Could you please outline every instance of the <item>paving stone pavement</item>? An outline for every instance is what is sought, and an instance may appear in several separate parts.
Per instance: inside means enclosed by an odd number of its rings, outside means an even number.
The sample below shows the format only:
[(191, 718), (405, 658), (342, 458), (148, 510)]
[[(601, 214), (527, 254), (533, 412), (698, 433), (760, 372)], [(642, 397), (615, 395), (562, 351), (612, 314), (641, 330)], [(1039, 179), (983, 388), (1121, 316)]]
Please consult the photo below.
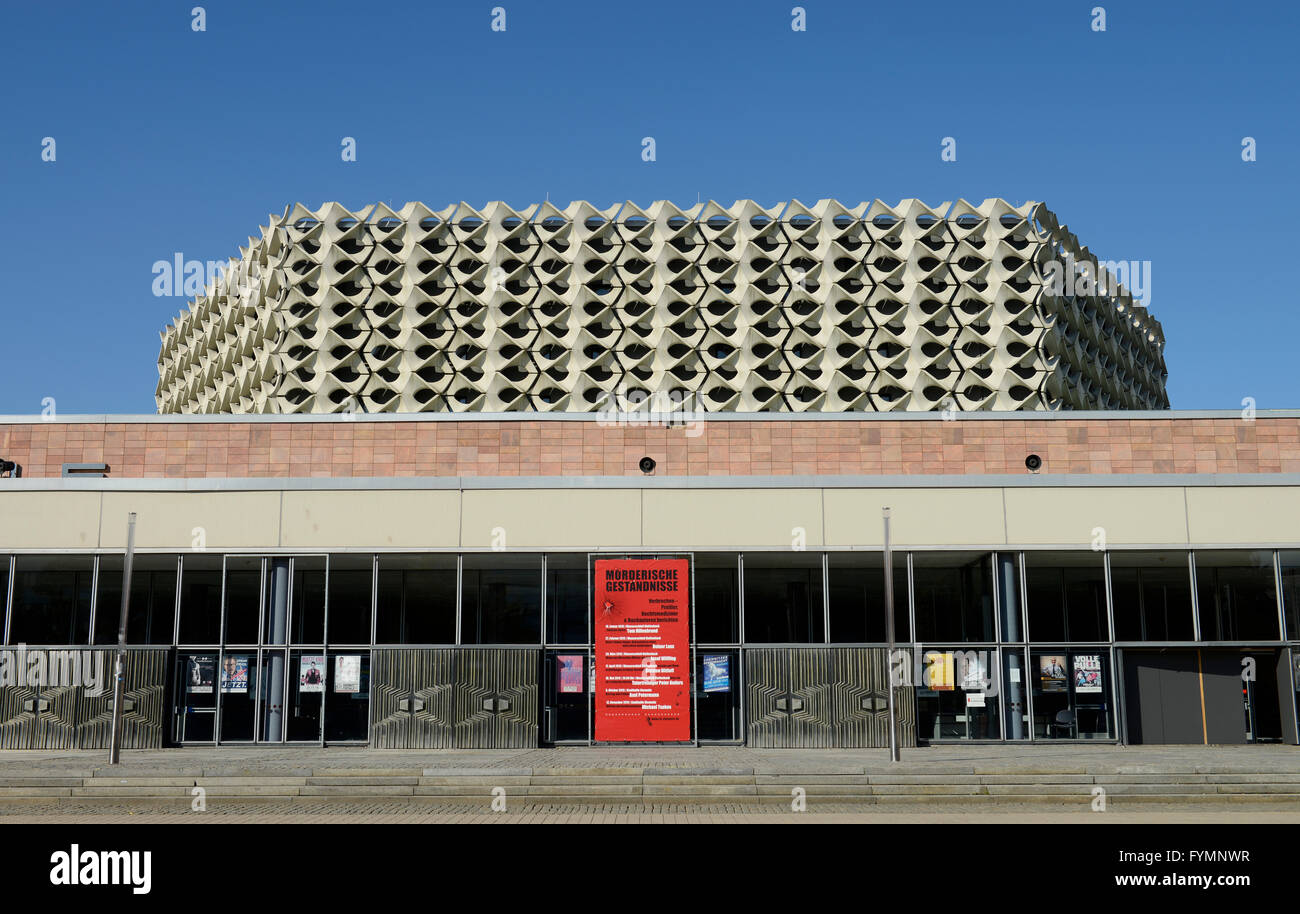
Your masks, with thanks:
[[(119, 766), (108, 766), (104, 751), (0, 751), (0, 822), (517, 822), (767, 822), (1008, 821), (1007, 815), (1040, 822), (1062, 816), (1071, 821), (1300, 821), (1300, 751), (1291, 746), (1196, 747), (1119, 747), (1111, 745), (999, 745), (930, 747), (903, 751), (901, 764), (891, 764), (886, 750), (766, 750), (737, 747), (574, 747), (534, 749), (394, 751), (352, 747), (221, 747), (126, 751)], [(207, 792), (207, 811), (196, 814), (189, 805), (199, 786)], [(491, 793), (505, 789), (506, 812), (493, 812)], [(1098, 793), (1107, 799), (1104, 816), (1091, 811)], [(806, 812), (791, 810), (795, 792), (806, 802)]]
[(1081, 744), (1053, 745), (1039, 743), (1022, 745), (940, 746), (903, 750), (900, 764), (891, 765), (887, 750), (770, 750), (741, 747), (572, 747), (501, 750), (378, 750), (354, 747), (218, 747), (123, 751), (120, 769), (108, 769), (106, 751), (58, 751), (0, 750), (0, 778), (33, 771), (50, 776), (90, 776), (97, 772), (171, 772), (193, 775), (239, 771), (268, 776), (284, 771), (306, 774), (352, 769), (415, 770), (615, 768), (642, 769), (731, 769), (747, 772), (804, 773), (966, 773), (1033, 772), (1069, 774), (1180, 771), (1238, 771), (1265, 774), (1300, 774), (1300, 747), (1281, 745), (1210, 747), (1125, 747)]

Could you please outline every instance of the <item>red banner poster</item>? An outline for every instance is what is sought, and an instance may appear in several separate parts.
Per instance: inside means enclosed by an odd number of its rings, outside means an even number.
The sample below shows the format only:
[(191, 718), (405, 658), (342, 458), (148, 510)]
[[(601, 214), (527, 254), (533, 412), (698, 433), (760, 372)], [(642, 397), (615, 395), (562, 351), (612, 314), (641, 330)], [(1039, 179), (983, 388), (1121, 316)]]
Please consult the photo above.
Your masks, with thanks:
[(685, 742), (691, 740), (690, 678), (689, 561), (685, 559), (596, 560), (595, 565), (594, 621), (596, 678), (594, 740), (610, 742)]

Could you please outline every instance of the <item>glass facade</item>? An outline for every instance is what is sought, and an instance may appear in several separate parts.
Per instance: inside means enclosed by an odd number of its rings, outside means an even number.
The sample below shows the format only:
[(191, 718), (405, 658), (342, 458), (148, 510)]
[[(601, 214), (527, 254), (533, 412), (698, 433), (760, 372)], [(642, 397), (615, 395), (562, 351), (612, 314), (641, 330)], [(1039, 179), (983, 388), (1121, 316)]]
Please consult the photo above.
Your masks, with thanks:
[[(126, 637), (131, 647), (170, 649), (173, 742), (365, 743), (369, 735), (372, 650), (510, 646), (536, 649), (541, 740), (586, 742), (591, 732), (590, 554), (501, 552), (298, 555), (136, 554)], [(1281, 658), (1298, 638), (1300, 552), (1268, 550), (1079, 551), (899, 551), (892, 559), (897, 644), (914, 652), (917, 733), (922, 740), (1117, 740), (1123, 652), (1254, 644)], [(885, 645), (884, 556), (877, 551), (698, 552), (693, 555), (692, 707), (699, 741), (746, 741), (745, 671), (748, 649)], [(122, 586), (122, 555), (20, 555), (0, 557), (7, 645), (115, 645)]]
[(744, 597), (744, 636), (747, 643), (823, 643), (825, 635), (825, 615), (822, 555), (818, 553), (798, 552), (794, 553), (748, 553), (743, 558)]
[(1186, 551), (1169, 552), (1114, 552), (1110, 557), (1112, 597), (1114, 609), (1115, 637), (1117, 641), (1194, 641), (1194, 623), (1189, 555)]
[(992, 580), (992, 558), (989, 554), (965, 553), (917, 553), (912, 556), (913, 596), (917, 640), (923, 642), (992, 642), (996, 640), (994, 617)]
[(1198, 551), (1195, 555), (1200, 641), (1276, 641), (1279, 637), (1280, 622), (1273, 552), (1260, 550), (1251, 552), (1231, 551)]

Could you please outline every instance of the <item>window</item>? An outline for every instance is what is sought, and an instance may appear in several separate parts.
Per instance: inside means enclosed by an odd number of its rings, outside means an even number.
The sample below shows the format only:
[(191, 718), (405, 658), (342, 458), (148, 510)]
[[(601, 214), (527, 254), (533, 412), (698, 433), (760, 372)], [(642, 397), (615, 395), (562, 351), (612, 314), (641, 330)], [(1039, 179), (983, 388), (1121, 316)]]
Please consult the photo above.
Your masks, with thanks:
[[(352, 741), (365, 742), (369, 736), (370, 655), (368, 651), (360, 652), (341, 651), (329, 653), (327, 668), (328, 679), (325, 710), (324, 733), (326, 742)], [(331, 601), (331, 620), (334, 605)]]
[[(257, 644), (259, 637), (259, 613), (262, 602), (261, 558), (246, 556), (227, 556), (225, 568), (224, 612), (225, 616), (224, 642), (228, 644)], [(273, 590), (280, 587), (287, 587), (288, 559), (275, 559), (269, 572), (272, 580), (267, 588)], [(268, 619), (265, 637), (266, 643), (284, 643), (287, 632), (285, 619)]]
[(1272, 551), (1196, 551), (1195, 556), (1198, 606), (1201, 640), (1228, 641), (1275, 641), (1280, 639), (1276, 581), (1275, 583)]
[(994, 649), (971, 650), (956, 647), (924, 650), (918, 659), (921, 665), (915, 691), (918, 738), (928, 740), (996, 740), (1002, 738), (1000, 714), (1001, 675), (998, 651)]
[[(831, 553), (828, 558), (828, 578), (830, 613), (830, 641), (841, 643), (885, 643), (887, 639), (887, 621), (885, 609), (883, 553)], [(895, 553), (893, 557), (892, 578), (896, 643), (910, 641), (906, 553)]]
[(328, 639), (332, 644), (369, 644), (371, 637), (371, 614), (373, 571), (373, 556), (367, 555), (331, 555), (329, 563), (328, 610)]
[(10, 644), (26, 643), (30, 645), (89, 644), (93, 557), (89, 556), (23, 556), (16, 557), (11, 617)]
[(1112, 552), (1110, 556), (1116, 641), (1174, 641), (1194, 639), (1188, 554), (1184, 552)]
[(1030, 639), (1037, 641), (1101, 641), (1109, 639), (1106, 604), (1106, 589), (1103, 552), (1028, 552), (1024, 554)]
[(745, 640), (751, 643), (823, 643), (825, 636), (821, 553), (746, 553), (744, 562)]
[(1032, 652), (1030, 674), (1032, 678), (1035, 739), (1105, 739), (1114, 737), (1110, 707), (1111, 684), (1108, 652), (1099, 647), (1081, 650), (1049, 649)]
[(296, 644), (320, 644), (324, 642), (325, 619), (326, 563), (324, 556), (307, 556), (293, 558), (291, 630), (291, 641)]
[(914, 553), (913, 558), (913, 578), (917, 641), (993, 641), (995, 637), (991, 576), (992, 560), (989, 554), (963, 553)]
[[(169, 645), (173, 642), (176, 600), (177, 557), (173, 555), (134, 555), (133, 561), (127, 630), (127, 644)], [(124, 555), (107, 555), (100, 558), (95, 617), (95, 644), (117, 644), (120, 619)]]
[(182, 558), (179, 643), (200, 645), (217, 643), (220, 636), (221, 610), (222, 560), (217, 556), (186, 556)]
[(546, 558), (547, 639), (548, 643), (586, 645), (590, 635), (587, 617), (589, 609), (587, 560), (585, 555), (569, 554), (550, 554)]
[[(1285, 630), (1287, 640), (1300, 640), (1300, 577), (1300, 551), (1283, 551), (1279, 553), (1282, 582), (1282, 591), (1285, 609)], [(1300, 684), (1300, 676), (1296, 680)]]
[(725, 554), (697, 554), (694, 563), (695, 636), (697, 643), (733, 644), (739, 642), (739, 597), (738, 574), (739, 556), (733, 553)]
[(379, 560), (378, 585), (378, 600), (376, 610), (376, 644), (455, 644), (457, 557), (446, 555), (380, 555)]
[(540, 555), (465, 555), (462, 566), (462, 644), (531, 644), (540, 642), (542, 564)]

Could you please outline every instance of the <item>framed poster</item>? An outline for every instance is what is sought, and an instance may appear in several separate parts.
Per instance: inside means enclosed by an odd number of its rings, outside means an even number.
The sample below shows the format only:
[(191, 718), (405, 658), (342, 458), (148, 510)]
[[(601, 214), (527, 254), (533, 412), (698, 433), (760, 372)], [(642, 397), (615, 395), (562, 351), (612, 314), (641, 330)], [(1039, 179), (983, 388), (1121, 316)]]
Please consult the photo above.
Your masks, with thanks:
[(223, 658), (220, 682), (220, 689), (223, 694), (247, 694), (249, 681), (249, 660), (248, 655), (227, 655)]
[(595, 563), (594, 615), (596, 683), (594, 717), (594, 740), (605, 742), (684, 742), (691, 741), (689, 560), (682, 558), (598, 559)]
[(302, 655), (300, 659), (299, 686), (299, 693), (324, 693), (324, 671), (326, 667), (326, 658), (321, 655)]
[(1101, 675), (1100, 654), (1077, 654), (1073, 658), (1075, 693), (1099, 693), (1103, 691)]
[(949, 691), (954, 690), (954, 660), (952, 652), (943, 652), (931, 651), (924, 655), (925, 662), (923, 687), (935, 691)]
[(582, 693), (583, 685), (584, 655), (573, 654), (575, 655), (557, 655), (557, 686), (558, 692), (563, 694)]
[(729, 669), (730, 655), (706, 655), (702, 658), (703, 666), (703, 691), (707, 693), (712, 692), (730, 692), (730, 680)]
[(352, 694), (360, 691), (361, 668), (361, 655), (338, 655), (335, 659), (334, 684), (334, 692)]
[(1068, 688), (1065, 655), (1045, 654), (1039, 656), (1039, 675), (1041, 691), (1045, 693), (1052, 692), (1065, 692)]
[(988, 665), (988, 656), (984, 651), (976, 652), (972, 651), (966, 653), (962, 658), (962, 689), (967, 692), (976, 691), (983, 693), (990, 685)]
[(192, 655), (187, 658), (187, 692), (193, 694), (209, 694), (213, 692), (216, 657), (212, 655)]

